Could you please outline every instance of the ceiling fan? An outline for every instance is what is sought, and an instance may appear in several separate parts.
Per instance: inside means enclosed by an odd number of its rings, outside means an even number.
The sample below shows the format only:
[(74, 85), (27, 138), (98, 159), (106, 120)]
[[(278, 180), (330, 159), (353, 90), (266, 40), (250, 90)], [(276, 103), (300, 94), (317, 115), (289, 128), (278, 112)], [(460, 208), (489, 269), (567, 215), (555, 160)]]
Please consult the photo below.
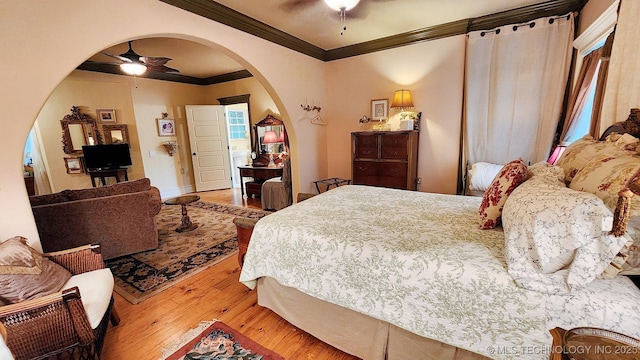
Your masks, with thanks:
[(116, 55), (105, 52), (101, 52), (102, 54), (122, 61), (119, 65), (122, 71), (130, 75), (141, 75), (148, 69), (152, 71), (165, 73), (170, 72), (179, 73), (179, 70), (167, 66), (164, 64), (173, 59), (165, 57), (158, 57), (142, 56), (136, 53), (132, 48), (132, 41), (128, 41), (129, 50), (121, 55)]
[[(325, 5), (334, 10), (336, 15), (340, 17), (341, 35), (343, 35), (346, 30), (346, 18), (363, 18), (367, 16), (369, 1), (379, 2), (388, 1), (390, 0), (376, 0), (364, 1), (358, 6), (361, 0), (324, 0)], [(289, 0), (282, 3), (281, 6), (286, 12), (294, 12), (307, 9), (312, 7), (320, 1), (317, 0)]]

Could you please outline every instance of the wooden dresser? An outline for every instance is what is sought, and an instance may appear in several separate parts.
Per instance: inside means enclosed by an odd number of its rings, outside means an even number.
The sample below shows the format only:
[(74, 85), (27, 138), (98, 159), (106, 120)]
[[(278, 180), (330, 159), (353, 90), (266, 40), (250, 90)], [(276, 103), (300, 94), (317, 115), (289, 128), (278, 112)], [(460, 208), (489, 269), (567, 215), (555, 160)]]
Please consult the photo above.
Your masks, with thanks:
[(417, 164), (419, 131), (374, 131), (372, 132), (352, 132), (352, 174), (353, 184), (368, 185), (411, 190), (417, 190)]

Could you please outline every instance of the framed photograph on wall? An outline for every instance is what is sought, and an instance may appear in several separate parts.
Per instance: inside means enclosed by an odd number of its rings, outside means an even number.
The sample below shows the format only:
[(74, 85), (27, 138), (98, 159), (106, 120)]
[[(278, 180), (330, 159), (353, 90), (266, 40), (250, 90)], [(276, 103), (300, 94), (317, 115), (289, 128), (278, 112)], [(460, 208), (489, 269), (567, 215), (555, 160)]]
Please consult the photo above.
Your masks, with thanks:
[(66, 170), (68, 174), (80, 174), (84, 173), (83, 165), (82, 161), (80, 157), (67, 157), (65, 158), (64, 158)]
[(130, 144), (127, 126), (126, 124), (118, 124), (114, 125), (102, 125), (105, 141), (108, 144), (119, 144), (123, 143)]
[(388, 117), (388, 99), (379, 99), (371, 101), (371, 121), (385, 121)]
[(166, 118), (162, 118), (164, 119), (157, 119), (158, 131), (158, 135), (161, 136), (174, 136), (176, 135), (175, 126), (175, 120)]
[(98, 121), (104, 124), (114, 124), (117, 122), (116, 119), (116, 113), (115, 109), (96, 109)]

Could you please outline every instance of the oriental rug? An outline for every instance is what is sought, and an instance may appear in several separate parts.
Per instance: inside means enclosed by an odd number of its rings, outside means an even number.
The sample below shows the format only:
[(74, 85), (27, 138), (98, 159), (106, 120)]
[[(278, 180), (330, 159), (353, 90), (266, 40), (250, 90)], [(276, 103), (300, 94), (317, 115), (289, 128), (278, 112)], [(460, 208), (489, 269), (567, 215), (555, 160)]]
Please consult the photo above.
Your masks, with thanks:
[(169, 346), (163, 350), (162, 360), (229, 360), (233, 359), (244, 360), (284, 360), (284, 357), (270, 350), (255, 342), (236, 330), (219, 321), (214, 320), (202, 322), (195, 328), (182, 335), (174, 344)]
[(232, 221), (236, 217), (260, 218), (268, 214), (268, 212), (202, 201), (197, 201), (187, 206), (190, 221), (198, 224), (198, 229), (180, 233), (174, 230), (181, 224), (181, 206), (163, 205), (161, 211), (156, 217), (158, 231), (159, 243), (156, 249), (124, 256), (106, 261), (114, 276), (116, 292), (133, 304), (139, 303), (204, 270), (237, 253), (238, 249), (235, 226)]

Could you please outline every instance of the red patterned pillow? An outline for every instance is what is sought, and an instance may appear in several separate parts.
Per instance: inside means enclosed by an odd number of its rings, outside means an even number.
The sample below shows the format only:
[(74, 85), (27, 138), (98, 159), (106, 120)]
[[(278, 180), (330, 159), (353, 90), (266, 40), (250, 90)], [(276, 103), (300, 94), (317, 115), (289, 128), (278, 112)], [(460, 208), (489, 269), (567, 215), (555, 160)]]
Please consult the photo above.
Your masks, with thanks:
[(507, 198), (515, 188), (527, 179), (527, 167), (522, 159), (517, 159), (506, 164), (500, 171), (484, 194), (479, 210), (479, 220), (481, 229), (491, 229), (497, 226), (501, 221), (501, 215), (504, 204)]

